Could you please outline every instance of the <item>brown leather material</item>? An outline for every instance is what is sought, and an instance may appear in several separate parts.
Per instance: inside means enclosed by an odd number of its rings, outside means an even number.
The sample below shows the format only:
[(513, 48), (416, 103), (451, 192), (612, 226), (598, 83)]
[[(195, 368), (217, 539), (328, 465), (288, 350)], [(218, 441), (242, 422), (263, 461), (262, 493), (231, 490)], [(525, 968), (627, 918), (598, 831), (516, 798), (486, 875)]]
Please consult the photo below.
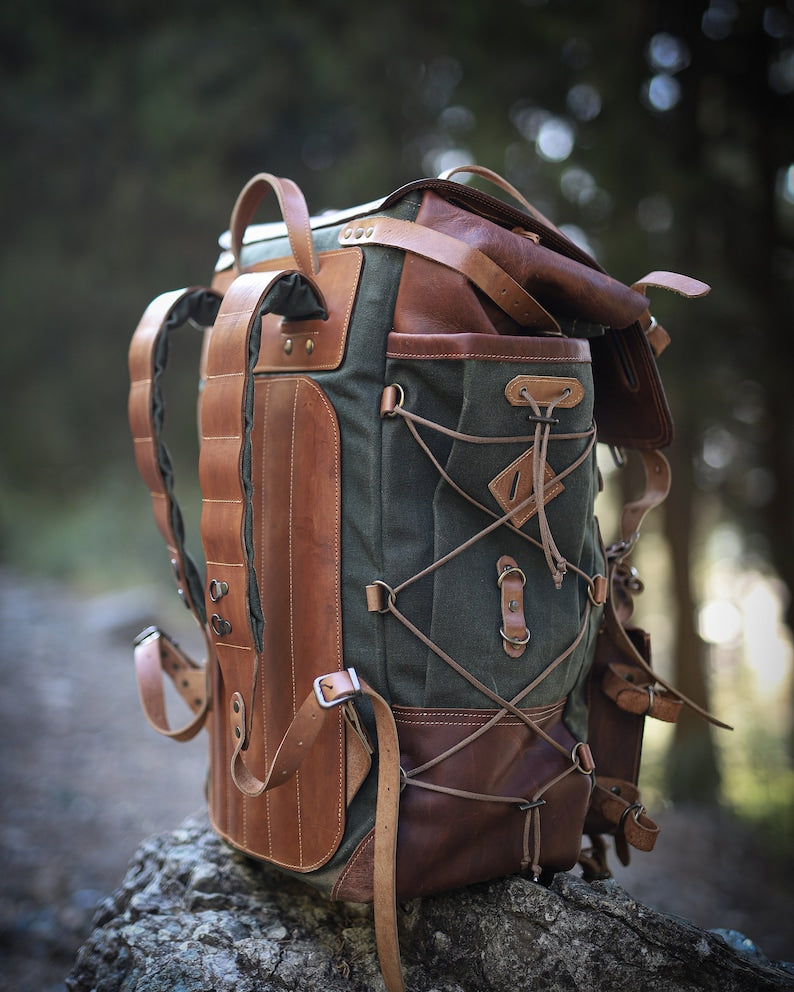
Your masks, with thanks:
[(590, 351), (589, 342), (583, 339), (549, 338), (524, 338), (515, 336), (505, 337), (488, 334), (448, 333), (402, 333), (393, 331), (388, 338), (387, 357), (401, 359), (471, 359), (506, 362), (590, 362)]
[[(504, 511), (508, 512), (516, 507), (517, 511), (511, 519), (515, 526), (521, 527), (538, 512), (538, 501), (534, 495), (533, 464), (534, 444), (520, 456), (489, 483), (489, 489)], [(555, 481), (556, 473), (547, 461), (543, 467), (546, 484), (543, 490), (543, 505), (564, 491), (564, 485), (559, 479)], [(527, 503), (524, 509), (518, 511), (519, 505)]]
[[(598, 635), (593, 663), (588, 681), (588, 740), (596, 765), (596, 780), (609, 779), (620, 780), (637, 785), (640, 766), (645, 715), (619, 708), (603, 689), (603, 678), (611, 665), (624, 663), (626, 658), (620, 644), (616, 643), (609, 630), (602, 628)], [(589, 834), (614, 833), (616, 824), (604, 818), (599, 809), (591, 805), (585, 824), (584, 832)], [(633, 628), (625, 633), (638, 652), (642, 653), (650, 664), (650, 643), (647, 633)]]
[[(322, 252), (318, 254), (319, 269), (314, 278), (314, 282), (321, 292), (327, 312), (327, 319), (285, 320), (276, 314), (263, 316), (262, 338), (256, 373), (283, 371), (290, 372), (333, 369), (339, 367), (344, 356), (350, 319), (363, 263), (363, 255), (360, 249), (349, 248)], [(291, 268), (292, 258), (279, 258), (256, 263), (247, 267), (245, 271), (262, 272)], [(239, 273), (235, 268), (216, 275), (212, 285), (220, 291), (226, 291)]]
[[(322, 292), (327, 312), (327, 319), (288, 321), (272, 314), (263, 318), (261, 347), (255, 372), (326, 370), (337, 368), (341, 364), (344, 354), (349, 324), (362, 266), (363, 256), (359, 250), (323, 252), (320, 256), (320, 268), (313, 280)], [(252, 267), (255, 272), (280, 266), (263, 264)]]
[(609, 832), (615, 834), (617, 855), (624, 866), (629, 863), (628, 845), (641, 851), (648, 852), (653, 850), (659, 831), (658, 825), (647, 816), (645, 809), (639, 799), (639, 792), (632, 783), (609, 779), (600, 779), (594, 788), (591, 801), (591, 807), (602, 820), (612, 826)]
[[(585, 391), (580, 381), (573, 377), (567, 377), (519, 375), (510, 380), (505, 388), (505, 397), (512, 406), (532, 406), (527, 392), (540, 407), (555, 400), (555, 408), (569, 409), (577, 406), (585, 396)], [(567, 390), (568, 394), (560, 397)]]
[[(209, 699), (206, 669), (192, 661), (170, 638), (158, 629), (153, 628), (139, 637), (134, 648), (134, 661), (137, 683), (142, 707), (148, 723), (160, 734), (181, 742), (191, 739), (204, 727)], [(163, 678), (164, 674), (168, 675), (177, 690), (193, 713), (192, 720), (180, 727), (172, 730), (167, 714)]]
[(453, 270), (463, 276), (483, 293), (513, 321), (521, 327), (531, 326), (536, 333), (561, 333), (557, 321), (514, 279), (487, 255), (466, 242), (424, 225), (388, 217), (365, 217), (342, 229), (339, 235), (339, 244), (373, 244), (397, 248)]
[(274, 176), (268, 173), (259, 173), (250, 179), (243, 188), (233, 208), (230, 225), (232, 250), (238, 271), (242, 271), (241, 256), (245, 231), (261, 202), (271, 190), (276, 196), (282, 216), (285, 222), (295, 267), (305, 275), (316, 275), (320, 269), (312, 236), (309, 214), (302, 191), (292, 180)]
[[(128, 357), (130, 384), (128, 400), (128, 417), (137, 467), (151, 494), (153, 513), (158, 529), (167, 547), (179, 595), (195, 616), (200, 627), (204, 627), (203, 608), (198, 591), (200, 581), (177, 532), (181, 515), (167, 477), (172, 471), (164, 462), (170, 459), (161, 451), (162, 401), (157, 384), (158, 372), (158, 353), (168, 334), (172, 314), (201, 292), (217, 299), (217, 295), (198, 286), (159, 295), (147, 307), (132, 337)], [(190, 571), (195, 574), (191, 582)]]
[[(401, 796), (397, 862), (397, 898), (402, 901), (519, 871), (526, 866), (525, 834), (528, 816), (539, 811), (540, 833), (540, 864), (553, 870), (568, 870), (576, 861), (580, 852), (581, 824), (590, 797), (590, 777), (577, 771), (569, 761), (510, 714), (459, 750), (417, 776), (418, 780), (470, 793), (504, 798), (495, 802), (429, 790), (409, 781), (411, 772), (468, 738), (497, 713), (491, 710), (431, 710), (397, 707), (393, 709), (400, 738), (401, 766), (410, 776)], [(355, 901), (371, 901), (372, 839), (364, 839), (338, 880), (331, 898)], [(547, 734), (570, 750), (576, 743), (560, 719), (564, 703), (526, 710)], [(542, 799), (546, 803), (535, 810), (521, 810), (511, 798)], [(530, 832), (530, 847), (535, 843), (534, 827)]]
[(661, 288), (690, 299), (703, 297), (710, 292), (710, 286), (704, 282), (682, 274), (668, 271), (655, 270), (633, 284), (631, 288), (646, 296), (648, 288)]
[(617, 331), (609, 331), (602, 337), (592, 338), (591, 343), (595, 392), (595, 415), (600, 441), (613, 446), (650, 450), (668, 446), (673, 439), (673, 422), (651, 345), (638, 322)]
[(281, 786), (300, 769), (320, 736), (334, 699), (360, 694), (360, 690), (349, 671), (335, 671), (321, 677), (315, 681), (313, 688), (293, 717), (263, 778), (257, 778), (246, 765), (241, 756), (247, 741), (247, 721), (244, 696), (237, 691), (230, 697), (228, 722), (236, 742), (231, 764), (232, 778), (239, 791), (250, 798), (255, 798), (267, 791)]
[(646, 715), (665, 722), (675, 723), (683, 706), (683, 702), (665, 689), (656, 690), (654, 685), (643, 670), (632, 664), (623, 664), (611, 663), (604, 673), (601, 685), (603, 692), (613, 700), (620, 709), (639, 715)]
[[(254, 388), (250, 478), (254, 493), (252, 531), (257, 537), (254, 565), (256, 582), (250, 576), (246, 541), (243, 426), (245, 400), (252, 375), (248, 363), (250, 335), (262, 301), (283, 274), (250, 272), (238, 278), (227, 293), (210, 340), (201, 415), (202, 439), (199, 470), (203, 493), (202, 532), (207, 558), (207, 582), (227, 583), (228, 591), (218, 602), (207, 601), (208, 616), (217, 618), (215, 645), (221, 674), (213, 733), (224, 742), (219, 755), (231, 767), (238, 742), (229, 714), (235, 692), (245, 701), (244, 741), (237, 753), (254, 779), (264, 780), (299, 707), (312, 692), (315, 677), (343, 668), (340, 604), (340, 543), (341, 477), (339, 428), (331, 405), (316, 382), (302, 375), (257, 378)], [(232, 786), (223, 797), (211, 790), (214, 822), (231, 842), (250, 853), (298, 871), (311, 871), (326, 862), (337, 848), (344, 829), (346, 800), (343, 714), (339, 707), (331, 711), (299, 772), (277, 788), (256, 797), (246, 797)], [(249, 601), (257, 594), (265, 618), (284, 617), (286, 621), (263, 624), (261, 653), (249, 614)], [(280, 528), (268, 526), (274, 516), (284, 523)]]
[[(431, 190), (424, 195), (416, 223), (463, 242), (486, 255), (528, 293), (544, 310), (555, 318), (613, 327), (626, 327), (637, 321), (649, 304), (646, 298), (601, 272), (533, 241), (513, 234), (511, 230), (460, 209)], [(417, 255), (411, 255), (406, 258), (395, 314), (395, 331), (401, 332), (419, 331), (423, 333), (444, 332), (454, 327), (459, 332), (521, 334), (521, 326), (487, 298), (476, 293), (465, 276)], [(544, 333), (546, 322), (533, 321), (523, 327)]]
[(501, 595), (501, 621), (500, 633), (505, 652), (512, 658), (519, 658), (525, 651), (531, 635), (526, 623), (523, 605), (526, 577), (519, 567), (515, 559), (507, 555), (502, 555), (496, 563), (497, 582)]
[(373, 748), (365, 739), (365, 734), (357, 720), (358, 727), (353, 725), (345, 711), (346, 797), (346, 803), (348, 807), (364, 782), (371, 769)]

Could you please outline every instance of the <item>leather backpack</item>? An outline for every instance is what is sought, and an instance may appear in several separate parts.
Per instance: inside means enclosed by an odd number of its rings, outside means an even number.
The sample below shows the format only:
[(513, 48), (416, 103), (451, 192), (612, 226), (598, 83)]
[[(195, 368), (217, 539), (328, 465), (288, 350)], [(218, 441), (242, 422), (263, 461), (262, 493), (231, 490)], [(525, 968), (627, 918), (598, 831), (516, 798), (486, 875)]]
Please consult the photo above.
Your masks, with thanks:
[[(373, 204), (312, 218), (299, 188), (292, 181), (260, 173), (241, 190), (211, 283), (164, 294), (148, 306), (130, 345), (129, 415), (138, 467), (146, 483), (182, 599), (194, 614), (206, 643), (206, 659), (199, 665), (160, 629), (150, 627), (135, 642), (135, 663), (144, 713), (160, 733), (185, 741), (205, 727), (209, 737), (208, 805), (213, 828), (235, 848), (312, 882), (332, 899), (373, 903), (380, 966), (390, 992), (402, 989), (396, 903), (517, 872), (543, 882), (581, 862), (588, 878), (608, 875), (603, 837), (612, 836), (623, 862), (631, 846), (648, 852), (658, 835), (637, 788), (644, 717), (673, 721), (687, 700), (652, 671), (647, 634), (631, 626), (632, 596), (640, 588), (629, 560), (646, 514), (667, 496), (672, 422), (655, 359), (669, 338), (650, 314), (647, 293), (658, 287), (696, 298), (709, 287), (681, 275), (656, 271), (630, 286), (617, 282), (494, 172), (468, 168), (499, 189), (496, 197), (446, 176), (415, 181)], [(184, 325), (204, 334), (200, 399), (201, 570), (189, 556), (164, 434), (163, 380), (170, 334)], [(644, 469), (645, 490), (625, 506), (616, 540), (605, 548), (593, 507), (602, 482), (595, 455), (598, 441), (638, 461)], [(171, 678), (193, 714), (174, 729), (166, 712), (163, 675)], [(252, 225), (260, 201), (273, 192), (284, 223)]]

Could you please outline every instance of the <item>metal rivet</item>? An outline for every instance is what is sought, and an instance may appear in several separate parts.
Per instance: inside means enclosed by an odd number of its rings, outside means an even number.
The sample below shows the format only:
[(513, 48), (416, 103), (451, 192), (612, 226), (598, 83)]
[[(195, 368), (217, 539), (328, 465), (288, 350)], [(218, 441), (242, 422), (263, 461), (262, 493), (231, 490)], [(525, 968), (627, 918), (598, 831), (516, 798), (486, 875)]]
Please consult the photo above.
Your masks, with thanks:
[(238, 700), (235, 700), (233, 704), (233, 709), (235, 713), (239, 713), (240, 711), (240, 704)]
[(235, 727), (235, 735), (238, 740), (241, 736), (241, 731), (239, 727)]
[(364, 234), (364, 229), (362, 228), (357, 228), (354, 235), (356, 239), (360, 239)]
[(293, 347), (293, 343), (292, 339), (288, 338), (284, 341), (283, 348), (284, 352), (288, 355), (291, 354)]
[(374, 234), (374, 227), (371, 226), (366, 229), (365, 234), (366, 237), (369, 238)]
[(307, 339), (305, 343), (305, 347), (306, 353), (310, 355), (313, 353), (315, 345), (313, 339)]
[(508, 604), (508, 609), (512, 612), (517, 612), (519, 607), (518, 601), (512, 599)]
[(345, 239), (349, 239), (351, 237), (352, 233), (352, 229), (348, 228), (343, 232), (343, 236)]

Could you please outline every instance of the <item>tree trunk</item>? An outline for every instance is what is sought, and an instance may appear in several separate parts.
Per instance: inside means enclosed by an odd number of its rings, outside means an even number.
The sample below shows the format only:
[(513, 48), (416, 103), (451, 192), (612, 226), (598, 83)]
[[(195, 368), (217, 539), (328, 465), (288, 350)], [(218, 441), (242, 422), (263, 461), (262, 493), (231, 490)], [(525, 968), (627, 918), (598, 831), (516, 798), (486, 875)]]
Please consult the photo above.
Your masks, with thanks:
[[(672, 592), (676, 619), (674, 645), (673, 683), (684, 694), (706, 710), (709, 706), (709, 695), (705, 669), (705, 645), (698, 633), (695, 616), (696, 598), (692, 588), (691, 567), (695, 520), (693, 466), (694, 448), (690, 431), (682, 430), (668, 454), (672, 470), (672, 487), (665, 505), (664, 528), (671, 555)], [(719, 797), (720, 778), (711, 725), (685, 707), (675, 727), (674, 743), (667, 760), (668, 791), (674, 801), (715, 802)]]

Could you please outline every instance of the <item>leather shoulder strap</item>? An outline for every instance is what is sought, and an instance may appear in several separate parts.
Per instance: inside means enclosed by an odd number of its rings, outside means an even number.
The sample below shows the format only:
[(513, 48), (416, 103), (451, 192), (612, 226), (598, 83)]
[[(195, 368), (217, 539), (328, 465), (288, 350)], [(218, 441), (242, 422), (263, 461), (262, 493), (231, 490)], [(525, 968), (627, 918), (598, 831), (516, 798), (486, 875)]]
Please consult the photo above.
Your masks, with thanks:
[(207, 288), (194, 287), (161, 294), (147, 307), (133, 335), (129, 351), (130, 387), (128, 405), (128, 417), (138, 469), (151, 494), (154, 518), (169, 552), (173, 572), (180, 595), (203, 629), (205, 622), (203, 583), (193, 560), (186, 550), (183, 517), (175, 496), (173, 464), (163, 438), (165, 412), (162, 379), (167, 363), (169, 334), (188, 323), (203, 330), (213, 323), (222, 299), (220, 295)]

